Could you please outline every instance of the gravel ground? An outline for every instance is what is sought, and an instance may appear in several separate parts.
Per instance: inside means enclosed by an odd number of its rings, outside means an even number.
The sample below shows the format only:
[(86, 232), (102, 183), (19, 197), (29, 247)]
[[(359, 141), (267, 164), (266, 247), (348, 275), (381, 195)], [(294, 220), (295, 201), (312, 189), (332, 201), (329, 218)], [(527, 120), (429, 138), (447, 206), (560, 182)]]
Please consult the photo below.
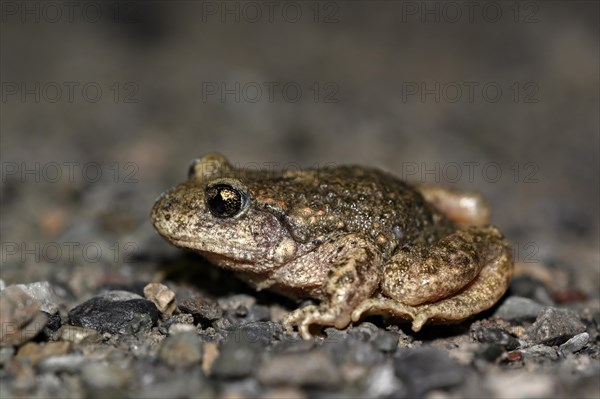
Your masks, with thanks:
[[(598, 397), (600, 393), (599, 331), (600, 327), (599, 46), (599, 7), (597, 2), (559, 1), (537, 2), (381, 2), (265, 3), (219, 2), (143, 3), (18, 1), (1, 3), (0, 67), (2, 84), (1, 135), (0, 397), (144, 397), (298, 398), (319, 397), (499, 397)], [(507, 294), (496, 307), (461, 324), (427, 327), (417, 334), (399, 320), (374, 317), (343, 330), (325, 329), (322, 336), (308, 342), (281, 330), (281, 317), (299, 304), (269, 292), (257, 292), (200, 257), (167, 245), (152, 228), (148, 215), (157, 194), (183, 180), (190, 160), (210, 151), (220, 151), (243, 167), (293, 167), (351, 163), (377, 166), (413, 182), (437, 183), (484, 192), (493, 207), (492, 219), (513, 244), (517, 273)]]

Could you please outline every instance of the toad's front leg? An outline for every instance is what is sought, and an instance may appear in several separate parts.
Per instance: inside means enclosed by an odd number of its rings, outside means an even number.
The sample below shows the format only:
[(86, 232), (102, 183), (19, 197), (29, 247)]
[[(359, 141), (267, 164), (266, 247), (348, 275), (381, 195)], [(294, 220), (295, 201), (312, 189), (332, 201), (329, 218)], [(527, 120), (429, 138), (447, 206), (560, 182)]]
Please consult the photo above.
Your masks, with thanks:
[(298, 260), (296, 264), (279, 271), (279, 279), (300, 265), (316, 264), (320, 270), (325, 272), (318, 290), (322, 299), (321, 304), (308, 306), (295, 310), (285, 317), (283, 323), (286, 330), (292, 330), (294, 325), (298, 326), (299, 332), (304, 339), (309, 339), (311, 335), (309, 329), (311, 325), (334, 326), (338, 328), (344, 328), (350, 323), (352, 310), (360, 303), (371, 296), (378, 286), (381, 272), (382, 261), (377, 247), (369, 241), (357, 235), (349, 235), (323, 244), (315, 251)]

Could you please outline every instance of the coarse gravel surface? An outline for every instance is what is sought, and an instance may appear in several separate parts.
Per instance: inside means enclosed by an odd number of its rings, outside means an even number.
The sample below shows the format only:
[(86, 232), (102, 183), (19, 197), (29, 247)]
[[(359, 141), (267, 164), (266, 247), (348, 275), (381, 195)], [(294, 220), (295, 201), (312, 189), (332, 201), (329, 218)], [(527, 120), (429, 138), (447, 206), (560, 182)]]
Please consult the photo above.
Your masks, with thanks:
[[(2, 95), (0, 118), (1, 191), (0, 204), (0, 398), (256, 398), (443, 398), (464, 397), (521, 398), (598, 398), (600, 394), (600, 184), (598, 180), (600, 142), (599, 3), (586, 1), (476, 2), (472, 22), (465, 4), (452, 2), (463, 14), (455, 21), (440, 2), (303, 2), (277, 3), (271, 22), (264, 2), (251, 2), (263, 12), (256, 21), (241, 2), (95, 2), (75, 10), (102, 10), (97, 20), (76, 11), (71, 21), (65, 8), (57, 21), (41, 1), (3, 2), (0, 41)], [(373, 316), (342, 330), (327, 328), (311, 341), (282, 330), (281, 319), (300, 304), (267, 291), (258, 292), (199, 256), (168, 245), (152, 228), (148, 214), (158, 194), (185, 179), (189, 161), (211, 151), (219, 151), (243, 168), (289, 168), (346, 164), (374, 165), (415, 183), (433, 183), (482, 192), (490, 201), (493, 221), (512, 243), (517, 272), (507, 293), (494, 308), (463, 322), (450, 325), (428, 325), (416, 334), (405, 321)], [(302, 10), (298, 22), (281, 15), (293, 8)], [(497, 20), (479, 11), (501, 9)], [(420, 13), (427, 4), (434, 14)]]

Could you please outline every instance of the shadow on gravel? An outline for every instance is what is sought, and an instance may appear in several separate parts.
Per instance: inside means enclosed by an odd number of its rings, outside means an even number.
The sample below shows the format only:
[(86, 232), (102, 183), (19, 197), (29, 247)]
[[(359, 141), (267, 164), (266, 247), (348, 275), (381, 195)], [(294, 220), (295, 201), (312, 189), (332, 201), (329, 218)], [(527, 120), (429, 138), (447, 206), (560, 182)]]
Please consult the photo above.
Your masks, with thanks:
[(267, 291), (257, 291), (246, 283), (237, 278), (234, 272), (222, 269), (210, 263), (202, 257), (196, 254), (189, 252), (182, 252), (179, 257), (159, 259), (157, 262), (157, 271), (163, 273), (165, 281), (172, 281), (182, 285), (190, 285), (196, 288), (201, 292), (205, 294), (216, 298), (230, 295), (241, 294), (245, 294), (256, 298), (257, 304), (264, 305), (269, 305), (277, 303), (291, 309), (298, 307), (298, 302), (281, 295)]

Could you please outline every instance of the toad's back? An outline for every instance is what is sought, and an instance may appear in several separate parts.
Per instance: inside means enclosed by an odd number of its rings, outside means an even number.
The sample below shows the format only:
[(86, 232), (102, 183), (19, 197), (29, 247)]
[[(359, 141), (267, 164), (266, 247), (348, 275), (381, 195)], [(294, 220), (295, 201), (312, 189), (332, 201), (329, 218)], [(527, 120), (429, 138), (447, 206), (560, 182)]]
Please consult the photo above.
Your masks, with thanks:
[(420, 193), (411, 186), (391, 175), (375, 169), (352, 166), (343, 166), (318, 169), (311, 169), (266, 175), (264, 171), (245, 175), (244, 181), (259, 206), (277, 214), (287, 224), (290, 231), (299, 242), (311, 242), (318, 244), (335, 235), (349, 232), (358, 233), (373, 240), (381, 249), (384, 255), (389, 256), (399, 244), (430, 243), (438, 240), (455, 229), (451, 222), (424, 200)]

